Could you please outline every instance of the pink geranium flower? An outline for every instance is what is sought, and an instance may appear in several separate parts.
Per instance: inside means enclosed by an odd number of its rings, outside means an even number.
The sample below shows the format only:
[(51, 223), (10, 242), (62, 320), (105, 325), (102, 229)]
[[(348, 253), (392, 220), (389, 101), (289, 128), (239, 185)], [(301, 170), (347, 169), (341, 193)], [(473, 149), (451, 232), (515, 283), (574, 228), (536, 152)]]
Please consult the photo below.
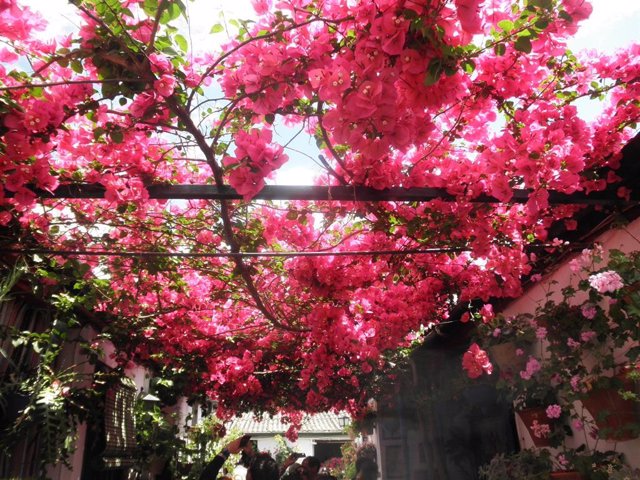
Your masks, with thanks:
[(551, 431), (549, 424), (544, 423), (540, 423), (536, 420), (534, 420), (531, 426), (534, 436), (538, 438), (545, 438), (550, 435)]
[(529, 380), (536, 373), (541, 369), (541, 365), (539, 361), (534, 357), (529, 357), (526, 366), (525, 370), (520, 372), (520, 377), (525, 380)]
[(600, 293), (614, 292), (624, 286), (622, 279), (618, 273), (614, 271), (607, 271), (589, 276), (589, 285)]
[(562, 412), (562, 410), (560, 406), (556, 404), (552, 404), (554, 405), (549, 405), (546, 409), (546, 414), (548, 418), (552, 419), (556, 419), (560, 417)]
[(594, 305), (590, 304), (586, 304), (581, 307), (581, 311), (584, 317), (590, 320), (594, 319), (597, 313), (596, 307)]

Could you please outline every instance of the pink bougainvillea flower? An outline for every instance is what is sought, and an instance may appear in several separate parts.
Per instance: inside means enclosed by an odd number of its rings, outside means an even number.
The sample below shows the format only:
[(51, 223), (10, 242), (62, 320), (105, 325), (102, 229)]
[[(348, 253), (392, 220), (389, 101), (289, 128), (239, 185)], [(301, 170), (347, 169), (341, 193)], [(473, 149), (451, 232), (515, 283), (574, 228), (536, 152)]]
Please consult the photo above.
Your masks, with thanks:
[(229, 184), (235, 188), (238, 193), (242, 195), (246, 199), (250, 199), (262, 189), (265, 184), (263, 178), (256, 172), (252, 172), (248, 167), (239, 167), (232, 171), (229, 176)]
[(4, 226), (8, 224), (11, 220), (12, 216), (10, 212), (6, 211), (0, 211), (0, 225)]
[(482, 25), (479, 13), (480, 7), (483, 1), (484, 0), (455, 0), (458, 16), (462, 29), (469, 33), (480, 33), (482, 30)]
[(485, 324), (486, 323), (490, 322), (495, 316), (495, 314), (493, 310), (493, 306), (490, 304), (484, 304), (480, 310), (479, 314), (482, 316), (482, 320)]
[(157, 74), (162, 75), (170, 73), (173, 69), (172, 65), (169, 58), (162, 54), (154, 52), (154, 53), (149, 54), (149, 61), (151, 65), (151, 69), (153, 73)]
[(470, 347), (467, 352), (463, 355), (463, 367), (467, 372), (468, 378), (478, 378), (484, 373), (489, 375), (493, 372), (493, 367), (486, 352), (479, 347), (475, 342)]
[(177, 81), (175, 77), (167, 74), (163, 74), (160, 78), (154, 81), (154, 87), (157, 92), (164, 97), (168, 97), (172, 95), (174, 91)]
[(251, 3), (254, 10), (258, 15), (263, 15), (269, 12), (269, 10), (271, 7), (271, 0), (251, 0)]
[[(385, 255), (274, 259), (202, 257), (173, 261), (102, 257), (81, 259), (90, 266), (86, 280), (101, 271), (109, 285), (95, 309), (123, 320), (123, 339), (114, 358), (122, 367), (134, 361), (184, 372), (188, 393), (207, 394), (217, 400), (221, 417), (257, 406), (262, 410), (343, 408), (355, 414), (366, 396), (368, 381), (388, 373), (396, 352), (421, 338), (417, 332), (436, 321), (451, 319), (453, 303), (519, 297), (536, 257), (528, 248), (531, 243), (551, 243), (551, 225), (576, 226), (571, 219), (577, 207), (549, 202), (549, 192), (586, 192), (620, 188), (615, 171), (597, 179), (591, 172), (618, 169), (621, 149), (635, 132), (629, 127), (638, 121), (638, 44), (611, 54), (576, 54), (580, 68), (564, 53), (568, 36), (592, 9), (586, 0), (558, 0), (531, 37), (517, 38), (518, 29), (531, 18), (525, 2), (377, 0), (373, 1), (252, 0), (258, 16), (220, 46), (188, 41), (177, 32), (180, 9), (170, 8), (160, 19), (140, 0), (121, 0), (122, 8), (81, 12), (76, 30), (54, 41), (43, 41), (32, 34), (45, 23), (15, 0), (0, 0), (0, 83), (3, 87), (0, 151), (0, 221), (45, 248), (106, 249), (175, 253), (366, 251), (413, 249), (431, 244), (464, 246), (463, 251), (389, 258)], [(376, 188), (443, 188), (454, 197), (446, 201), (368, 203), (353, 196), (353, 202), (220, 203), (196, 198), (178, 200), (150, 199), (146, 185), (230, 185), (249, 201), (289, 158), (304, 156), (287, 132), (315, 141), (322, 156), (322, 185), (366, 186)], [(30, 186), (48, 189), (79, 182), (104, 185), (104, 199), (37, 199)], [(467, 374), (477, 378), (493, 370), (486, 354), (475, 344), (461, 359)], [(602, 113), (595, 121), (582, 118), (572, 99), (595, 97), (606, 92)], [(596, 251), (584, 253), (572, 266), (578, 271), (595, 273)], [(526, 205), (513, 201), (514, 188), (533, 192)], [(531, 358), (521, 378), (532, 378), (540, 365)], [(490, 194), (500, 202), (479, 205), (473, 200)], [(482, 48), (482, 31), (492, 35), (493, 48)], [(486, 321), (493, 315), (487, 307), (476, 316)], [(610, 280), (598, 288), (615, 288)], [(585, 389), (578, 379), (570, 387)]]

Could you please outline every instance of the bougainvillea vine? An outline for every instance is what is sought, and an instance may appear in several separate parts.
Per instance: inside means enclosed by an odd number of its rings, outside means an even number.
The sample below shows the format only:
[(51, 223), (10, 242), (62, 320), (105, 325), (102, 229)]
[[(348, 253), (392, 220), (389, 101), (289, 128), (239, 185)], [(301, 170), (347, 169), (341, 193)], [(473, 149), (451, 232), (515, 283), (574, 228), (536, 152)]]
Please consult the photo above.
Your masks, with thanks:
[[(640, 45), (633, 45), (612, 55), (571, 53), (566, 42), (592, 10), (587, 0), (385, 0), (365, 1), (253, 0), (257, 20), (236, 24), (235, 36), (218, 50), (190, 45), (180, 26), (189, 15), (189, 3), (163, 0), (72, 0), (83, 22), (68, 36), (44, 42), (36, 34), (45, 21), (15, 0), (1, 0), (0, 15), (0, 221), (6, 246), (122, 251), (211, 252), (397, 250), (427, 247), (462, 247), (460, 251), (401, 256), (267, 258), (78, 256), (72, 260), (85, 266), (84, 280), (100, 282), (102, 296), (91, 309), (107, 313), (122, 362), (133, 361), (180, 373), (187, 393), (206, 393), (219, 401), (220, 414), (246, 410), (317, 410), (363, 406), (376, 379), (384, 378), (398, 351), (414, 342), (422, 328), (448, 319), (455, 305), (518, 295), (533, 258), (526, 246), (547, 241), (549, 226), (569, 218), (579, 206), (549, 206), (548, 192), (597, 191), (615, 183), (620, 149), (632, 135), (639, 116)], [(333, 185), (446, 188), (456, 201), (404, 202), (260, 202), (250, 201), (275, 172), (297, 155), (274, 134), (285, 125), (315, 139), (322, 152), (325, 172), (317, 182)], [(150, 200), (145, 187), (152, 184), (231, 184), (245, 201)], [(75, 183), (96, 183), (106, 187), (105, 199), (41, 199), (33, 191)], [(575, 104), (586, 97), (603, 103), (602, 113), (593, 121), (584, 120)], [(510, 203), (513, 188), (532, 189), (527, 204)], [(473, 203), (480, 194), (497, 197), (499, 204)], [(64, 267), (70, 258), (52, 255), (47, 262)]]

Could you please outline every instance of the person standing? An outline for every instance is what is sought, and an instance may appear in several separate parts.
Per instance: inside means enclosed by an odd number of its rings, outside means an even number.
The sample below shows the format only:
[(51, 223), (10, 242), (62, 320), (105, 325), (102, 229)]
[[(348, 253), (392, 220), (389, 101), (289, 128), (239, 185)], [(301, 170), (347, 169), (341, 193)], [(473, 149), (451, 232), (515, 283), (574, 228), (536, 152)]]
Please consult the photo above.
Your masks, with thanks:
[(248, 440), (248, 436), (243, 436), (231, 442), (206, 465), (199, 478), (201, 480), (215, 480), (223, 465), (230, 455), (242, 452), (247, 464), (247, 469), (246, 480), (279, 480), (279, 469), (277, 464), (273, 458), (267, 453), (254, 453), (252, 444)]
[(302, 466), (304, 470), (304, 476), (305, 480), (317, 480), (321, 464), (318, 458), (311, 456), (309, 456), (304, 458), (302, 462)]

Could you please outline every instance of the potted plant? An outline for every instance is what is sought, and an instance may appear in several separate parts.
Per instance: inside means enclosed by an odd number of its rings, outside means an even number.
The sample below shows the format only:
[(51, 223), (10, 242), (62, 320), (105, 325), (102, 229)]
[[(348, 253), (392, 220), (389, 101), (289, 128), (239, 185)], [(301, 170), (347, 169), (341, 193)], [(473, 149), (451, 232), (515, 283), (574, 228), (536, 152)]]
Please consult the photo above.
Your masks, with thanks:
[(525, 368), (512, 378), (499, 380), (498, 387), (506, 390), (509, 397), (513, 402), (514, 408), (530, 435), (531, 439), (535, 446), (540, 447), (559, 446), (565, 436), (564, 422), (567, 416), (567, 409), (560, 403), (558, 395), (558, 386), (555, 372), (548, 364), (544, 364), (534, 356), (529, 356)]
[(493, 457), (491, 461), (479, 469), (479, 473), (480, 479), (487, 480), (511, 480), (515, 479), (524, 480), (548, 480), (552, 470), (552, 459), (549, 451), (545, 449), (540, 450), (524, 449), (519, 452), (512, 454), (508, 454), (500, 453)]
[[(546, 447), (562, 447), (568, 427), (565, 421), (569, 415), (575, 417), (574, 429), (592, 437), (620, 441), (637, 437), (640, 433), (640, 330), (637, 325), (640, 318), (640, 252), (625, 254), (614, 250), (610, 252), (610, 259), (601, 269), (596, 265), (602, 261), (602, 251), (582, 252), (571, 269), (582, 278), (558, 292), (549, 291), (543, 304), (530, 316), (508, 317), (513, 330), (507, 329), (507, 318), (499, 315), (477, 326), (483, 338), (477, 342), (490, 352), (492, 346), (507, 342), (513, 332), (514, 344), (520, 336), (519, 349), (526, 351), (526, 342), (536, 338), (543, 339), (540, 356), (527, 355), (525, 364), (506, 368), (497, 384), (513, 403), (518, 416), (529, 432), (533, 444), (544, 452)], [(550, 458), (551, 465), (545, 477), (536, 477), (540, 472), (509, 473), (519, 465), (517, 455), (499, 455), (481, 470), (482, 478), (490, 479), (513, 478), (561, 478), (567, 480), (600, 480), (612, 478), (639, 479), (639, 473), (626, 466), (621, 455), (612, 451), (590, 450), (583, 446), (573, 450), (562, 449), (556, 458)]]
[(591, 388), (584, 393), (581, 398), (583, 406), (588, 410), (592, 417), (598, 430), (598, 437), (618, 441), (630, 440), (637, 437), (640, 433), (640, 406), (638, 402), (637, 383), (638, 371), (630, 373), (628, 368), (623, 368), (619, 373), (611, 377), (599, 377), (591, 384)]
[(527, 357), (525, 353), (536, 339), (535, 326), (532, 321), (532, 316), (528, 314), (523, 314), (512, 316), (506, 316), (499, 314), (487, 321), (479, 322), (477, 328), (479, 343), (484, 350), (488, 351), (491, 361), (498, 366), (501, 376), (514, 376), (525, 367)]
[(553, 480), (584, 480), (584, 478), (579, 472), (573, 471), (557, 471), (551, 473), (549, 478)]
[(636, 468), (635, 469), (625, 464), (620, 470), (617, 470), (611, 473), (608, 480), (640, 480), (640, 469)]
[(611, 477), (612, 473), (620, 471), (626, 467), (622, 454), (614, 451), (600, 451), (593, 449), (588, 449), (585, 445), (581, 445), (579, 448), (575, 449), (566, 450), (561, 454), (566, 462), (565, 466), (579, 473), (584, 480), (607, 480)]
[(636, 364), (640, 353), (640, 330), (637, 326), (640, 309), (640, 253), (627, 254), (614, 250), (610, 251), (610, 261), (602, 268), (594, 268), (602, 261), (600, 250), (585, 252), (577, 259), (574, 269), (582, 277), (577, 283), (577, 288), (569, 286), (561, 290), (561, 300), (554, 300), (550, 291), (544, 305), (536, 311), (534, 322), (545, 329), (548, 359), (546, 363), (555, 373), (558, 398), (568, 409), (572, 408), (575, 401), (580, 400), (591, 416), (572, 414), (582, 421), (592, 423), (600, 438), (620, 441), (635, 438), (640, 434), (640, 407), (636, 383), (624, 373), (638, 369), (628, 367)]

